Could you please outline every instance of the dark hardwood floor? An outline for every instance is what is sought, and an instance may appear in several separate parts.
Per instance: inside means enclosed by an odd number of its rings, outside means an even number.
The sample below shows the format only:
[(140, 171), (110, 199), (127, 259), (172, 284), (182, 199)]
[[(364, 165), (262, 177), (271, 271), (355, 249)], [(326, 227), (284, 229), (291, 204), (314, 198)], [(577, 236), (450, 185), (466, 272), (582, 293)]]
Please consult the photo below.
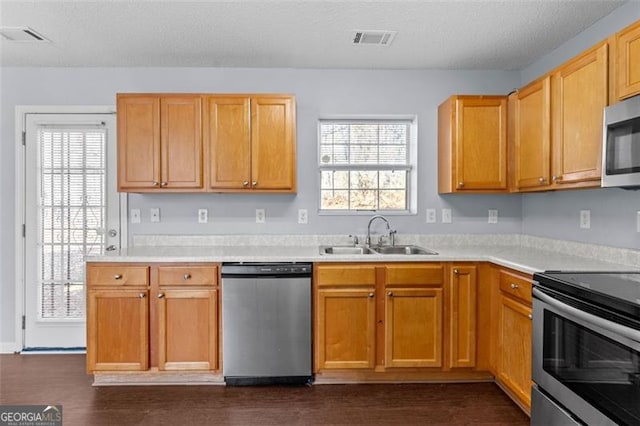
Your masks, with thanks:
[(0, 404), (62, 404), (65, 425), (263, 425), (313, 424), (318, 425), (418, 425), (529, 425), (529, 419), (496, 385), (489, 383), (464, 384), (340, 385), (321, 385), (306, 387), (254, 387), (186, 386), (92, 387), (92, 376), (85, 374), (85, 355), (0, 355)]

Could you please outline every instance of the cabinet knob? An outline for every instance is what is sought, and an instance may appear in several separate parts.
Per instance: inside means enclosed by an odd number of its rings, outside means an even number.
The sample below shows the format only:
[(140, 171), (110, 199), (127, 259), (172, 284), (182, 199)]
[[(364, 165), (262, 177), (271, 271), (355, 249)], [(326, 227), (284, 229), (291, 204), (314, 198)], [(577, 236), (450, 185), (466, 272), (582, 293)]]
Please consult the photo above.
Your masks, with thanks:
[(139, 293), (138, 297), (141, 299), (142, 299), (146, 298), (146, 294), (144, 293)]
[(463, 183), (462, 181), (458, 183), (458, 187), (460, 188), (464, 187), (464, 181)]
[(168, 183), (166, 182), (161, 182), (160, 186), (162, 187), (166, 187)]
[(115, 274), (113, 278), (116, 280), (121, 280), (123, 277), (123, 275), (119, 274)]
[(257, 181), (253, 181), (252, 183), (252, 187), (255, 188), (257, 185)]
[(373, 298), (375, 295), (375, 293), (374, 292), (370, 292), (368, 295), (369, 298)]
[(517, 284), (513, 283), (510, 284), (511, 289), (515, 289), (514, 290), (519, 288), (519, 286)]
[(184, 281), (191, 279), (191, 274), (189, 273), (185, 274), (184, 273), (183, 280), (186, 280)]
[(459, 270), (457, 269), (455, 269), (454, 268), (453, 273), (457, 275), (458, 273), (459, 275)]
[(390, 291), (386, 294), (390, 297), (393, 297), (393, 293), (394, 292)]
[(546, 181), (547, 180), (543, 177), (540, 177), (539, 180), (540, 183), (545, 183)]
[(532, 314), (528, 314), (528, 317), (531, 321), (532, 319)]
[(249, 182), (248, 181), (243, 181), (242, 183), (244, 187), (245, 185), (245, 187), (249, 185)]
[(152, 186), (156, 187), (160, 184), (158, 182), (154, 181), (152, 182)]
[(157, 299), (161, 299), (165, 297), (165, 294), (163, 293), (159, 293), (157, 297), (159, 298)]
[(557, 181), (558, 177), (554, 175), (553, 177), (552, 175), (552, 181), (555, 182)]

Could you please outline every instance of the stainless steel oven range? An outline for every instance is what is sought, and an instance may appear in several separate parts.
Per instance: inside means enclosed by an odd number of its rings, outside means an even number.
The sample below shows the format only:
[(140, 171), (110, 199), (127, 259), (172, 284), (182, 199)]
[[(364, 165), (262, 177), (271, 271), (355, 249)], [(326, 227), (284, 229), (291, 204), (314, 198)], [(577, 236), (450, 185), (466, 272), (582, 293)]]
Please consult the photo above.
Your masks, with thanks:
[(586, 424), (591, 425), (640, 425), (640, 272), (552, 272), (534, 274), (533, 303), (533, 339), (532, 374), (533, 378), (531, 418), (532, 425)]

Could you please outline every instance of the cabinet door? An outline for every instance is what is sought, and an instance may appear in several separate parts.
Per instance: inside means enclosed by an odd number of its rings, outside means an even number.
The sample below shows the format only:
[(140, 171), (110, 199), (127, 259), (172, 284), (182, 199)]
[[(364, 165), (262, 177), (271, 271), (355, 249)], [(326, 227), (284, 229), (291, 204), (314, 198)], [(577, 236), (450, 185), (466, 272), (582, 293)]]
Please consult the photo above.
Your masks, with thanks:
[(515, 101), (515, 133), (514, 137), (516, 186), (520, 189), (529, 188), (537, 188), (550, 185), (551, 139), (551, 130), (550, 75), (533, 83), (518, 91)]
[(461, 266), (453, 265), (450, 279), (449, 298), (449, 306), (450, 334), (449, 339), (450, 367), (474, 367), (476, 363), (476, 342), (477, 286), (477, 271), (475, 266)]
[(552, 74), (552, 105), (554, 160), (553, 178), (558, 188), (569, 187), (599, 186), (601, 174), (603, 110), (608, 103), (608, 45), (603, 43), (570, 61)]
[(455, 156), (456, 178), (455, 186), (459, 190), (505, 190), (507, 186), (507, 104), (506, 97), (481, 97), (471, 98), (463, 97), (456, 100), (456, 141)]
[(167, 96), (161, 98), (161, 187), (198, 189), (203, 187), (202, 180), (202, 147), (201, 124), (201, 96)]
[(148, 310), (148, 293), (147, 289), (135, 290), (108, 289), (110, 290), (89, 290), (87, 297), (87, 372), (102, 371), (127, 370), (141, 371), (148, 369), (149, 355), (148, 339), (149, 341), (148, 326), (149, 317)]
[(501, 295), (499, 307), (499, 355), (498, 378), (526, 407), (530, 407), (531, 397), (530, 393), (531, 381), (531, 307), (516, 301), (505, 295)]
[(394, 288), (387, 290), (385, 308), (385, 357), (384, 366), (389, 367), (442, 367), (442, 288), (414, 288), (408, 289)]
[(205, 115), (205, 140), (206, 140), (209, 182), (209, 187), (213, 189), (249, 189), (251, 180), (251, 130), (249, 98), (245, 97), (233, 97), (211, 96), (206, 98)]
[(351, 288), (321, 289), (318, 292), (317, 307), (316, 342), (315, 346), (317, 365), (317, 369), (372, 369), (375, 365), (375, 293), (373, 289)]
[(616, 61), (617, 83), (617, 95), (620, 100), (640, 93), (640, 21), (619, 32), (616, 36), (616, 48), (617, 56)]
[(217, 370), (218, 336), (218, 330), (217, 289), (161, 289), (158, 298), (158, 369), (163, 370)]
[(296, 140), (295, 117), (295, 103), (293, 97), (261, 97), (251, 97), (251, 142), (252, 146), (251, 157), (251, 185), (254, 190), (280, 190), (290, 192), (295, 192), (296, 186)]
[(160, 159), (160, 96), (140, 95), (118, 95), (117, 99), (118, 165), (118, 191), (140, 188), (154, 188), (159, 186), (161, 180)]

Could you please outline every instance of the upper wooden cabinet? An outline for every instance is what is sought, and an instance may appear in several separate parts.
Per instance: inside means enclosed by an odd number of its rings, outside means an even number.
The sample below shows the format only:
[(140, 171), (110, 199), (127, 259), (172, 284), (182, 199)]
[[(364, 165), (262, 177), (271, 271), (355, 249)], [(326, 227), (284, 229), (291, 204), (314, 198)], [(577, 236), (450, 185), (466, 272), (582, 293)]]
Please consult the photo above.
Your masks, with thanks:
[(117, 94), (118, 125), (118, 190), (131, 192), (203, 190), (202, 168), (201, 97), (197, 95), (159, 95), (137, 94)]
[(602, 42), (561, 66), (551, 74), (552, 96), (553, 162), (552, 180), (556, 189), (600, 186), (601, 172), (603, 116), (604, 107), (608, 105), (608, 42)]
[(538, 189), (548, 187), (551, 183), (551, 80), (550, 75), (529, 84), (509, 97), (511, 120), (513, 120), (510, 138), (513, 142), (513, 163), (514, 185), (517, 190)]
[(209, 173), (209, 190), (218, 192), (257, 191), (280, 192), (296, 192), (296, 154), (295, 101), (292, 96), (266, 95), (244, 96), (207, 96), (205, 103), (205, 135)]
[(615, 39), (617, 56), (615, 62), (617, 89), (617, 97), (620, 101), (625, 98), (640, 94), (640, 21), (637, 22), (617, 33)]
[(507, 192), (507, 96), (452, 96), (438, 107), (438, 189), (440, 193), (473, 192)]

